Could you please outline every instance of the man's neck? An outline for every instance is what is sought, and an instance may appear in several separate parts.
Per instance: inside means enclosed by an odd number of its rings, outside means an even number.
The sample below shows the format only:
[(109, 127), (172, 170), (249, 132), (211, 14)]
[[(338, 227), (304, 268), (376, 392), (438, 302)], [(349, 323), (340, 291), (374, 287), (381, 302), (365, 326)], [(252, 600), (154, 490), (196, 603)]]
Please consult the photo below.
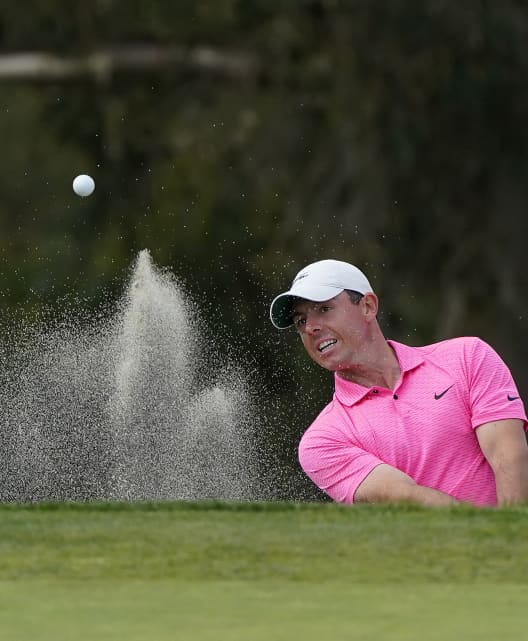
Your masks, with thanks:
[(343, 369), (338, 371), (337, 375), (344, 379), (365, 387), (381, 387), (392, 390), (396, 386), (401, 374), (401, 370), (399, 362), (393, 349), (384, 339), (383, 342), (377, 343), (375, 349), (371, 349), (362, 361), (350, 368)]

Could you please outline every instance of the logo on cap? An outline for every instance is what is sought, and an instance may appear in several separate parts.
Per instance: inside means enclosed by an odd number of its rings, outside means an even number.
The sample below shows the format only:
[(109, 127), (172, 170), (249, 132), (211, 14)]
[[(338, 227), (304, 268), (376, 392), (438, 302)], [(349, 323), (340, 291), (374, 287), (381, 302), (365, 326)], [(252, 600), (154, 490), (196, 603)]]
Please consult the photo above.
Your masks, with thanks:
[(297, 281), (302, 279), (310, 275), (307, 273), (301, 273), (294, 279), (293, 283), (297, 282)]

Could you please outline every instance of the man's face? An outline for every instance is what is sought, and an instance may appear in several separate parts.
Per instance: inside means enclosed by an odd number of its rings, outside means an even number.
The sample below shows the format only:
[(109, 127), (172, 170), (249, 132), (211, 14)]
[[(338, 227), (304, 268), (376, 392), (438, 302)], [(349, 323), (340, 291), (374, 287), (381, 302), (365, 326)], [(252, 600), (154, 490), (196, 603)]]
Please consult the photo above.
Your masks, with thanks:
[(319, 365), (331, 371), (337, 371), (349, 369), (358, 363), (358, 357), (368, 339), (368, 319), (371, 315), (367, 297), (362, 298), (358, 304), (354, 304), (345, 290), (337, 296), (327, 301), (321, 302), (316, 302), (300, 299), (294, 301), (292, 318), (297, 331), (309, 356)]

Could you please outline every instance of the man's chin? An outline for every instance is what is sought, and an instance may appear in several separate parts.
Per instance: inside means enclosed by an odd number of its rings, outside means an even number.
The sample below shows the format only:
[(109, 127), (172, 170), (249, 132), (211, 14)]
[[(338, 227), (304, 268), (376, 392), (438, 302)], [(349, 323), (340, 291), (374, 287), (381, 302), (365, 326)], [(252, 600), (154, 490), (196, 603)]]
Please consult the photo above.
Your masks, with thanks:
[(338, 372), (342, 370), (346, 370), (348, 368), (341, 363), (331, 358), (322, 359), (324, 358), (318, 358), (317, 363), (322, 367), (332, 372)]

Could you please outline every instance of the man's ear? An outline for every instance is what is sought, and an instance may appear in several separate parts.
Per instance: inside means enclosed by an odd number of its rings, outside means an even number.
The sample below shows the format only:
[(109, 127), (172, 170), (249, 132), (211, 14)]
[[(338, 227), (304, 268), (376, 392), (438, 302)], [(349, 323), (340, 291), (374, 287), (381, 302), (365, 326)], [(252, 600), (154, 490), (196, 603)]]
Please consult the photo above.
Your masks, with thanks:
[(374, 293), (370, 292), (365, 294), (362, 299), (363, 307), (365, 316), (368, 320), (371, 319), (376, 319), (378, 311), (379, 306), (377, 297)]

